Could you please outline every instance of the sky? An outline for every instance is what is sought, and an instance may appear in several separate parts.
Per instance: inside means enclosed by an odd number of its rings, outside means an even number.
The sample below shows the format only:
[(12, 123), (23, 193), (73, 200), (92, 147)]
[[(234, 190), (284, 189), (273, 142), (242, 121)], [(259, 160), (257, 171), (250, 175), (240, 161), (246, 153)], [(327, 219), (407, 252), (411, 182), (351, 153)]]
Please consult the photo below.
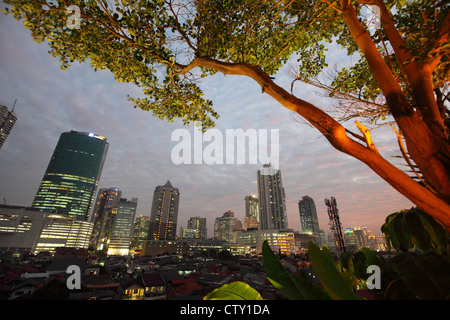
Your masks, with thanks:
[[(71, 130), (96, 133), (107, 137), (109, 148), (98, 188), (119, 187), (122, 191), (122, 197), (139, 199), (136, 216), (149, 215), (155, 187), (169, 181), (181, 191), (177, 229), (186, 228), (189, 217), (199, 216), (207, 219), (208, 236), (212, 238), (214, 219), (229, 210), (235, 212), (235, 217), (243, 221), (245, 213), (244, 197), (257, 192), (256, 176), (263, 163), (253, 164), (176, 164), (172, 161), (171, 152), (178, 142), (170, 139), (176, 129), (186, 129), (193, 134), (193, 125), (187, 127), (177, 120), (171, 123), (152, 116), (151, 112), (133, 108), (126, 96), (143, 97), (139, 87), (117, 82), (109, 71), (93, 71), (88, 62), (80, 64), (76, 62), (63, 72), (57, 59), (48, 54), (49, 47), (44, 43), (39, 44), (33, 41), (28, 30), (11, 16), (0, 14), (0, 103), (11, 109), (16, 99), (15, 112), (18, 119), (10, 135), (0, 151), (0, 200), (8, 205), (31, 206), (60, 134)], [(316, 205), (320, 228), (329, 233), (329, 222), (324, 198), (336, 197), (342, 228), (366, 227), (376, 234), (381, 234), (380, 228), (388, 214), (414, 206), (410, 201), (396, 191), (361, 162), (334, 149), (318, 131), (304, 123), (262, 91), (253, 80), (243, 77), (217, 74), (201, 83), (207, 98), (211, 99), (220, 117), (216, 122), (216, 128), (225, 135), (225, 129), (276, 129), (279, 133), (279, 166), (286, 195), (288, 227), (301, 232), (298, 203), (304, 195), (312, 196)], [(389, 160), (399, 154), (395, 134), (387, 125), (371, 133), (379, 152)], [(297, 82), (294, 88), (295, 95), (319, 106), (327, 107), (330, 101), (318, 96), (313, 88)], [(282, 69), (275, 81), (288, 90), (291, 80)], [(332, 61), (347, 61), (333, 49), (327, 57)], [(345, 125), (356, 132), (354, 124), (350, 123)]]

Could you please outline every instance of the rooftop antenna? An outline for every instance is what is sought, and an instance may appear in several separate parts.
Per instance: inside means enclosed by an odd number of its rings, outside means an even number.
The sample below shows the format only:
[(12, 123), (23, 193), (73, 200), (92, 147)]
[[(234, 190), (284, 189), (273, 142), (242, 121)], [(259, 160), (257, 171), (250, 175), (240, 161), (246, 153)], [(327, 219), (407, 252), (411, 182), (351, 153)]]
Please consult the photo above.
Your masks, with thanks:
[(14, 110), (17, 100), (17, 98), (16, 98), (13, 105), (11, 112), (12, 114), (14, 111)]

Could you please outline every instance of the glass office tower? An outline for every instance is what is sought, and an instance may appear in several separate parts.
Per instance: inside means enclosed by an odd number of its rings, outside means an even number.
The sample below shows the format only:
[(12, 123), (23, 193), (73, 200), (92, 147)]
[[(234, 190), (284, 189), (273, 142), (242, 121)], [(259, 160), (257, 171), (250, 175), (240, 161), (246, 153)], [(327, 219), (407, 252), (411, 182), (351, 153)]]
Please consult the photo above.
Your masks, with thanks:
[(56, 210), (65, 216), (82, 221), (87, 221), (90, 212), (95, 192), (98, 184), (109, 145), (105, 137), (96, 134), (83, 132), (71, 131), (62, 133), (48, 166), (31, 207), (44, 211)]
[(133, 197), (131, 201), (129, 201), (125, 198), (121, 198), (118, 205), (117, 213), (113, 229), (111, 235), (111, 240), (108, 247), (108, 251), (107, 251), (109, 255), (128, 255), (131, 243), (135, 217), (137, 207), (138, 199)]

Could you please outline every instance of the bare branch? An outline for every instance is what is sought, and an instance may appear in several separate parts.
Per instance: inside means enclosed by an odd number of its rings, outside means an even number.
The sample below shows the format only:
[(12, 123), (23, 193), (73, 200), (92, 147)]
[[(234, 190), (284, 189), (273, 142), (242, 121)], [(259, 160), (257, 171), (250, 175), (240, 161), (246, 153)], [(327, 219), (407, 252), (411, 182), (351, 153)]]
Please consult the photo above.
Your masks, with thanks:
[(403, 157), (409, 166), (422, 183), (432, 192), (436, 194), (436, 191), (427, 183), (423, 180), (420, 174), (416, 171), (414, 166), (411, 162), (405, 148), (403, 144), (401, 133), (392, 125), (391, 126), (392, 128), (396, 134), (398, 142), (399, 147), (401, 151)]
[(378, 153), (373, 141), (369, 130), (363, 125), (360, 122), (356, 121), (355, 120), (355, 124), (357, 127), (361, 132), (364, 135), (366, 144), (369, 149), (377, 153)]

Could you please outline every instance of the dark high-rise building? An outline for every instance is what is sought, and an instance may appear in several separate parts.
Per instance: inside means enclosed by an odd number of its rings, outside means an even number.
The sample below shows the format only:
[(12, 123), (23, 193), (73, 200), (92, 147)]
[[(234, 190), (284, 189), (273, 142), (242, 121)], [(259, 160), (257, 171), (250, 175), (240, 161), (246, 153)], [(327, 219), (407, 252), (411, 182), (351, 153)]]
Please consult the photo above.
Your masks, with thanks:
[(259, 221), (260, 218), (259, 213), (259, 203), (258, 199), (255, 194), (250, 196), (246, 196), (245, 199), (245, 212), (246, 212), (245, 216), (249, 218), (256, 219), (254, 220)]
[(10, 133), (14, 125), (17, 120), (17, 116), (15, 115), (13, 110), (9, 111), (7, 107), (2, 105), (0, 105), (0, 150)]
[(320, 232), (318, 220), (316, 208), (314, 201), (311, 197), (307, 196), (303, 196), (301, 200), (298, 202), (299, 212), (301, 224), (302, 233), (312, 235), (315, 243), (320, 246), (322, 245), (321, 234)]
[(136, 217), (134, 224), (132, 239), (131, 245), (131, 249), (138, 251), (142, 250), (144, 241), (148, 239), (149, 227), (150, 221), (150, 217), (148, 216), (141, 216), (137, 218)]
[(260, 228), (260, 224), (259, 222), (260, 218), (259, 211), (259, 202), (257, 197), (253, 193), (253, 195), (245, 197), (245, 209), (244, 226), (244, 230), (253, 229), (258, 229)]
[(260, 229), (263, 230), (276, 229), (274, 230), (285, 229), (288, 227), (285, 199), (285, 192), (282, 184), (281, 171), (273, 168), (270, 164), (264, 164), (262, 169), (257, 172), (258, 189), (259, 195), (260, 225)]
[(149, 240), (175, 240), (178, 214), (178, 209), (180, 194), (178, 188), (174, 188), (168, 180), (165, 185), (156, 187), (154, 192), (151, 212), (150, 217), (150, 221)]
[(34, 200), (32, 206), (42, 211), (47, 211), (56, 210), (68, 217), (83, 221), (87, 220), (90, 212), (95, 192), (98, 184), (109, 145), (105, 137), (96, 134), (73, 131), (62, 133), (50, 161)]
[(91, 218), (91, 222), (93, 223), (94, 227), (91, 240), (91, 244), (94, 245), (97, 250), (107, 250), (108, 242), (111, 238), (111, 234), (115, 221), (122, 192), (117, 188), (101, 188), (98, 192)]

